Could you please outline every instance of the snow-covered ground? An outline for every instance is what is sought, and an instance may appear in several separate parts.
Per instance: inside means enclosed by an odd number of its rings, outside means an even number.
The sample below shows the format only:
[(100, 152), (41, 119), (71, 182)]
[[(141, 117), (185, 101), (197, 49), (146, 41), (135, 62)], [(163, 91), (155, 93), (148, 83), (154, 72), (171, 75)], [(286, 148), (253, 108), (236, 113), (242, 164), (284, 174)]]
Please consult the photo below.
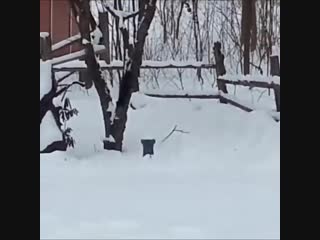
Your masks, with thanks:
[[(79, 110), (79, 115), (71, 119), (68, 124), (73, 130), (72, 134), (76, 142), (75, 148), (65, 153), (55, 153), (47, 155), (40, 155), (41, 225), (41, 238), (58, 239), (120, 239), (182, 238), (267, 239), (280, 238), (280, 124), (276, 122), (266, 113), (262, 111), (247, 113), (232, 106), (220, 104), (215, 100), (193, 100), (159, 99), (138, 95), (132, 100), (144, 108), (136, 110), (130, 109), (125, 137), (123, 153), (111, 152), (102, 150), (103, 122), (97, 95), (93, 87), (87, 92), (75, 86), (69, 96), (72, 106)], [(156, 138), (155, 153), (152, 159), (142, 157), (142, 147), (140, 142), (142, 138)], [(175, 125), (179, 129), (190, 133), (173, 133), (165, 142), (161, 143), (162, 139), (168, 135)]]

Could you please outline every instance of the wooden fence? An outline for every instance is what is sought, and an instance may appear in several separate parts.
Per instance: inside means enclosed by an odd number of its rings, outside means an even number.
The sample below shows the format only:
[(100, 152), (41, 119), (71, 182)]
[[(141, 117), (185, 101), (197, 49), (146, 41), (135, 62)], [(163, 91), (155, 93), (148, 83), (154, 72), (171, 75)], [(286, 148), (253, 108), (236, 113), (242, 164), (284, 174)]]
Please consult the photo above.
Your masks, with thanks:
[[(147, 95), (152, 97), (173, 98), (187, 98), (210, 99), (219, 99), (221, 103), (230, 104), (243, 110), (249, 112), (254, 110), (254, 107), (245, 105), (238, 99), (228, 93), (227, 85), (238, 85), (253, 88), (260, 88), (273, 89), (275, 99), (276, 109), (278, 113), (280, 112), (280, 83), (279, 79), (280, 73), (280, 65), (278, 56), (272, 56), (270, 60), (271, 66), (270, 70), (271, 76), (264, 81), (252, 79), (246, 79), (246, 76), (240, 76), (241, 79), (236, 79), (235, 76), (227, 75), (224, 63), (224, 56), (221, 51), (221, 43), (215, 41), (214, 46), (214, 50), (215, 64), (206, 64), (199, 62), (192, 63), (188, 62), (166, 62), (168, 63), (153, 61), (143, 61), (141, 67), (143, 69), (166, 69), (173, 68), (216, 69), (217, 81), (217, 85), (219, 92), (211, 94), (170, 94), (144, 93)], [(86, 70), (86, 66), (83, 61), (73, 61), (82, 58), (85, 54), (84, 49), (80, 51), (56, 58), (52, 59), (53, 66), (53, 72), (67, 72), (72, 73), (70, 75), (75, 72), (82, 72)], [(58, 43), (52, 49), (50, 37), (48, 34), (40, 34), (40, 59), (47, 60), (52, 58), (52, 53), (62, 47), (73, 43), (74, 42), (79, 41), (79, 36), (75, 36)], [(124, 69), (123, 63), (119, 61), (115, 61), (108, 64), (103, 61), (99, 62), (102, 70), (119, 70)], [(103, 53), (105, 50), (103, 46), (97, 46), (95, 50), (97, 54)], [(279, 114), (274, 114), (273, 115), (274, 120), (279, 120)]]
[[(242, 75), (241, 79), (234, 79), (234, 76), (226, 75), (226, 72), (224, 64), (224, 56), (221, 52), (221, 44), (218, 42), (214, 44), (214, 54), (216, 62), (217, 85), (220, 92), (220, 102), (226, 104), (230, 104), (239, 108), (245, 111), (249, 112), (254, 110), (254, 108), (240, 103), (240, 101), (236, 100), (228, 94), (227, 86), (228, 84), (244, 86), (252, 88), (262, 88), (273, 89), (274, 94), (275, 98), (275, 103), (277, 112), (280, 112), (280, 65), (278, 56), (271, 56), (270, 61), (271, 65), (270, 70), (271, 77), (264, 80), (266, 81), (260, 81), (253, 79), (244, 79), (247, 77)], [(277, 117), (276, 120), (280, 120)]]

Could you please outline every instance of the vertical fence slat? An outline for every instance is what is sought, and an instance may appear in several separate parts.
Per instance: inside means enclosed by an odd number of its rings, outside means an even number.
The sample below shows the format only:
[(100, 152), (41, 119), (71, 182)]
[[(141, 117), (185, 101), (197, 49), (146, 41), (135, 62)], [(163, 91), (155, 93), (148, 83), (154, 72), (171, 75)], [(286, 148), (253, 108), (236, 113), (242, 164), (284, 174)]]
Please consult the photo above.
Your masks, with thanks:
[(42, 36), (40, 36), (40, 58), (44, 61), (49, 60), (51, 57), (52, 48), (51, 43), (51, 38), (49, 34), (48, 35)]
[[(218, 89), (224, 93), (228, 93), (226, 84), (218, 78), (226, 73), (226, 70), (224, 64), (224, 56), (221, 52), (221, 43), (219, 42), (215, 42), (213, 47), (215, 60), (216, 68), (217, 81), (217, 85)], [(220, 97), (220, 102), (226, 104), (227, 104), (227, 101), (225, 99), (221, 98)]]
[[(274, 55), (276, 56), (270, 56), (270, 72), (271, 76), (280, 76), (280, 67), (279, 56)], [(276, 106), (277, 111), (280, 112), (280, 85), (275, 85), (273, 89), (274, 91)]]

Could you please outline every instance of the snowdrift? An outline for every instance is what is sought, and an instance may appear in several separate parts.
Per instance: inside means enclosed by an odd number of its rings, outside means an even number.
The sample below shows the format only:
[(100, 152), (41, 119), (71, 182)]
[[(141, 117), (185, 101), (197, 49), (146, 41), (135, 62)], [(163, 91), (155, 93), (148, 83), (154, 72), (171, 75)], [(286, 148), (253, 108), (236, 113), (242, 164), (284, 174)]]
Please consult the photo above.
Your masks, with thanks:
[[(102, 150), (103, 125), (98, 98), (93, 88), (87, 92), (75, 86), (69, 96), (73, 106), (79, 110), (79, 116), (71, 119), (69, 123), (76, 142), (75, 148), (65, 153), (56, 153), (40, 156), (41, 160), (40, 180), (41, 184), (41, 238), (89, 239), (126, 238), (148, 239), (153, 238), (245, 238), (280, 238), (280, 125), (264, 112), (246, 113), (232, 106), (220, 104), (214, 100), (186, 100), (150, 98), (138, 93), (133, 99), (139, 109), (129, 111), (123, 153)], [(156, 138), (155, 153), (152, 159), (142, 157), (142, 147), (140, 141), (144, 138)], [(187, 133), (174, 132), (164, 143), (160, 142), (176, 126)]]

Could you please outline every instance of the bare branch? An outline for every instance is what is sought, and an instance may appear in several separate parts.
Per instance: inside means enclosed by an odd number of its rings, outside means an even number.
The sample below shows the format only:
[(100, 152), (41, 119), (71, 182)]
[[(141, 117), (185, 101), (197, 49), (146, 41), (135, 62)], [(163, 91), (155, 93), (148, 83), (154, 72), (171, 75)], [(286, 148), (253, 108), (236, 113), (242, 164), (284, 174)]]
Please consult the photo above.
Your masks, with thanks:
[(73, 71), (69, 73), (64, 76), (58, 80), (57, 79), (57, 83), (60, 83), (67, 78), (77, 72), (75, 71)]
[(105, 13), (105, 10), (109, 12), (113, 17), (118, 18), (123, 18), (123, 20), (127, 20), (136, 16), (140, 13), (142, 13), (142, 10), (139, 10), (135, 12), (131, 12), (121, 11), (115, 9), (106, 2), (103, 2), (105, 3), (98, 8), (100, 12), (101, 13)]
[(72, 82), (72, 83), (65, 87), (64, 87), (58, 91), (53, 95), (53, 99), (54, 98), (60, 95), (64, 92), (68, 90), (71, 86), (75, 85), (79, 85), (83, 87), (85, 86), (85, 84), (77, 81), (76, 82)]
[(175, 126), (171, 132), (161, 141), (161, 143), (165, 142), (174, 132), (178, 132), (186, 134), (188, 134), (191, 132), (187, 132), (182, 130), (177, 129), (177, 125), (175, 125)]
[(176, 129), (177, 127), (177, 126), (176, 124), (175, 126), (171, 132), (160, 142), (162, 143), (168, 139), (173, 133)]

